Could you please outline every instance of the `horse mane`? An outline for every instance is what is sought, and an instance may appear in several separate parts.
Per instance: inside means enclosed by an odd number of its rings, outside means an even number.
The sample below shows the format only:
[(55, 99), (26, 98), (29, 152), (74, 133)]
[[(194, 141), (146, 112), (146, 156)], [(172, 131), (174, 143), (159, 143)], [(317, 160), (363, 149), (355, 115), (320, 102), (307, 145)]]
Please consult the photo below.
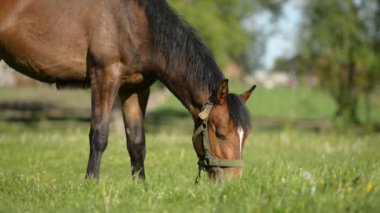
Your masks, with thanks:
[(236, 126), (241, 126), (245, 132), (249, 131), (251, 127), (251, 117), (249, 112), (247, 108), (243, 102), (241, 97), (239, 95), (233, 94), (228, 94), (228, 107), (229, 115), (230, 119), (234, 121)]
[[(179, 66), (178, 62), (180, 58), (184, 58), (187, 64), (185, 71), (185, 80), (191, 79), (203, 88), (208, 86), (210, 93), (214, 96), (217, 88), (224, 78), (223, 74), (216, 63), (212, 54), (203, 43), (193, 28), (188, 24), (169, 6), (165, 0), (138, 0), (139, 4), (145, 8), (154, 45), (164, 53), (166, 61), (168, 67), (174, 70)], [(251, 128), (250, 114), (239, 96), (234, 94), (228, 94), (228, 107), (230, 119), (234, 121), (236, 126), (241, 126), (246, 132)]]
[(224, 77), (222, 72), (216, 63), (212, 54), (203, 43), (193, 28), (180, 17), (176, 13), (167, 3), (165, 0), (138, 0), (139, 4), (145, 8), (153, 41), (154, 46), (164, 53), (167, 67), (173, 70), (179, 71), (178, 67), (180, 59), (183, 58), (186, 64), (184, 80), (191, 80), (196, 83), (202, 88), (208, 87), (211, 94), (217, 87), (221, 83)]

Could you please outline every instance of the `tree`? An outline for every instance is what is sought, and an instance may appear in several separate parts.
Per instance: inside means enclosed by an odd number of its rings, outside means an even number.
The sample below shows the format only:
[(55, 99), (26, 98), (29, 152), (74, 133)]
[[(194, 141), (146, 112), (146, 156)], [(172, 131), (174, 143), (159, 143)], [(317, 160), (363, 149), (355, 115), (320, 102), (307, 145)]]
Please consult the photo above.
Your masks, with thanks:
[(380, 0), (374, 0), (358, 1), (352, 0), (331, 0), (327, 1), (306, 1), (304, 11), (304, 22), (300, 34), (301, 40), (299, 47), (300, 51), (307, 59), (318, 74), (320, 78), (321, 86), (328, 90), (337, 104), (336, 118), (346, 123), (359, 123), (358, 112), (358, 105), (360, 96), (368, 94), (372, 92), (375, 86), (379, 81), (379, 51), (379, 14)]
[(243, 27), (241, 22), (246, 16), (252, 12), (253, 3), (249, 1), (229, 0), (208, 1), (202, 0), (186, 0), (182, 1), (174, 0), (169, 0), (169, 3), (198, 31), (201, 38), (205, 41), (207, 45), (213, 52), (218, 63), (224, 66), (232, 60), (239, 60), (245, 52), (247, 46), (253, 39), (253, 34), (245, 29)]
[(253, 58), (247, 54), (253, 54), (248, 50), (252, 49), (252, 44), (262, 46), (257, 39), (258, 32), (251, 31), (243, 26), (243, 21), (254, 14), (264, 11), (270, 11), (275, 17), (281, 13), (281, 7), (286, 0), (180, 0), (167, 0), (178, 12), (182, 16), (198, 31), (201, 38), (205, 41), (207, 45), (213, 52), (217, 61), (220, 65), (224, 66), (231, 62), (236, 62), (246, 68), (248, 65), (247, 58)]
[(295, 73), (296, 76), (302, 76), (309, 73), (309, 68), (308, 63), (301, 55), (297, 54), (289, 58), (277, 58), (274, 64), (274, 66), (273, 70), (282, 71), (292, 72)]

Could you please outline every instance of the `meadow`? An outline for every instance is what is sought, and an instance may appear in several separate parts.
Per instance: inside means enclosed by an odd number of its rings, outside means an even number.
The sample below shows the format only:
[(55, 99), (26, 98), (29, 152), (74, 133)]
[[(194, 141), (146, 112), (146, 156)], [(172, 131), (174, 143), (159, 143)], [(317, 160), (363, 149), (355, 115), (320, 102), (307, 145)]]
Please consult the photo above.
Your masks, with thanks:
[[(0, 212), (376, 212), (380, 211), (380, 142), (378, 133), (332, 132), (322, 134), (306, 129), (301, 130), (288, 125), (268, 129), (255, 124), (253, 130), (245, 145), (244, 152), (245, 167), (242, 180), (227, 180), (220, 183), (212, 183), (203, 175), (199, 184), (195, 185), (194, 181), (197, 174), (196, 156), (191, 143), (191, 118), (173, 97), (169, 96), (166, 101), (157, 106), (148, 116), (147, 150), (146, 167), (147, 178), (144, 183), (132, 179), (130, 175), (129, 157), (125, 147), (125, 138), (123, 132), (115, 130), (111, 132), (108, 146), (102, 161), (100, 182), (84, 180), (84, 175), (88, 157), (88, 123), (74, 120), (40, 120), (26, 121), (0, 119)], [(255, 116), (295, 119), (323, 121), (328, 119), (334, 108), (331, 100), (321, 92), (312, 89), (304, 90), (296, 95), (294, 89), (279, 89), (272, 91), (259, 90), (249, 103), (255, 123)], [(310, 105), (308, 109), (299, 109), (299, 104)], [(278, 106), (282, 102), (283, 107)]]

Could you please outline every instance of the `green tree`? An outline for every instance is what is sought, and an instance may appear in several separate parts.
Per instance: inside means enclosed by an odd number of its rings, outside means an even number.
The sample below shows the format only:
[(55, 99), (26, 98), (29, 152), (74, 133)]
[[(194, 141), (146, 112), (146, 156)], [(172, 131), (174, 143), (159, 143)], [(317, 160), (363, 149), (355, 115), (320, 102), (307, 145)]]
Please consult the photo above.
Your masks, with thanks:
[(248, 63), (247, 60), (248, 56), (247, 55), (255, 42), (257, 37), (257, 33), (243, 27), (243, 21), (254, 14), (264, 11), (269, 11), (273, 14), (280, 14), (281, 10), (281, 6), (288, 0), (168, 0), (169, 4), (182, 16), (198, 31), (201, 38), (206, 42), (207, 46), (211, 49), (214, 54), (216, 59), (220, 65), (224, 66), (231, 62), (231, 61), (236, 62), (245, 67)]
[(290, 58), (286, 57), (284, 58), (277, 58), (274, 64), (274, 66), (273, 70), (276, 71), (286, 71), (295, 73), (296, 76), (302, 76), (310, 73), (307, 73), (309, 68), (308, 65), (308, 63), (301, 55), (297, 54)]
[(199, 34), (211, 49), (215, 56), (217, 61), (223, 66), (232, 60), (238, 60), (244, 53), (248, 45), (253, 39), (253, 34), (244, 29), (241, 22), (246, 16), (252, 12), (253, 3), (248, 1), (228, 0), (220, 0), (216, 1), (206, 0), (186, 0), (182, 1), (174, 0), (169, 0), (169, 3), (197, 30)]
[(351, 0), (325, 0), (323, 1), (306, 1), (304, 11), (304, 22), (300, 34), (301, 39), (299, 48), (303, 55), (307, 58), (313, 69), (319, 75), (321, 86), (327, 89), (337, 103), (336, 117), (345, 123), (359, 123), (358, 112), (359, 96), (370, 94), (373, 90), (379, 81), (379, 25), (379, 14), (380, 0), (374, 0), (359, 1)]

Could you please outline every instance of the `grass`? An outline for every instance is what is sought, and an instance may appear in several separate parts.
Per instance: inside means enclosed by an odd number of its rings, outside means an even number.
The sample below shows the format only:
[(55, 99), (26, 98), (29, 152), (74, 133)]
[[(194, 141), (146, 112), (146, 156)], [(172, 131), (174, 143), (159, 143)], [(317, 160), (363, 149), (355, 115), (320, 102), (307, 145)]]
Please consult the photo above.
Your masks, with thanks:
[[(254, 92), (254, 93), (248, 103), (248, 107), (252, 112), (254, 116), (281, 119), (303, 120), (318, 121), (327, 121), (333, 119), (336, 111), (337, 106), (331, 96), (326, 91), (319, 88), (316, 88), (305, 86), (290, 88), (276, 88), (268, 90), (259, 85)], [(380, 109), (379, 105), (380, 97), (380, 88), (371, 96), (371, 117), (372, 121), (380, 121)], [(364, 122), (367, 120), (367, 115), (365, 103), (363, 98), (361, 98), (359, 104), (358, 115), (360, 120)], [(232, 85), (231, 91), (239, 94), (248, 89), (248, 86), (236, 85)]]
[(54, 85), (43, 84), (38, 82), (39, 86), (20, 87), (16, 88), (0, 88), (0, 101), (11, 102), (35, 102), (43, 104), (50, 104), (61, 107), (68, 108), (74, 108), (79, 109), (86, 108), (90, 108), (90, 104), (91, 100), (90, 95), (90, 90), (75, 89), (59, 90), (58, 91)]
[(256, 92), (253, 96), (251, 101), (248, 103), (254, 115), (261, 117), (282, 118), (290, 119), (313, 120), (328, 120), (333, 117), (335, 110), (335, 105), (332, 99), (325, 93), (318, 89), (314, 89), (309, 87), (303, 87), (302, 89), (290, 88), (276, 88), (272, 90), (268, 90), (258, 87)]
[[(300, 120), (313, 121), (328, 121), (333, 118), (336, 110), (336, 105), (331, 97), (323, 90), (306, 86), (302, 86), (294, 88), (276, 88), (269, 90), (259, 85), (250, 99), (247, 104), (254, 117), (276, 119)], [(5, 101), (21, 101), (26, 102), (30, 101), (48, 104), (63, 108), (90, 109), (90, 90), (62, 90), (58, 91), (52, 86), (46, 85), (29, 88), (2, 88), (0, 91), (0, 102)], [(188, 118), (188, 113), (178, 100), (171, 94), (164, 103), (154, 111), (155, 114), (171, 117)], [(380, 91), (378, 88), (371, 98), (371, 119), (376, 122), (380, 122)], [(231, 83), (230, 92), (239, 94), (248, 89), (250, 86)], [(359, 117), (361, 121), (366, 121), (367, 118), (366, 107), (362, 98), (359, 107)], [(76, 100), (83, 100), (79, 102)]]
[(380, 210), (380, 157), (377, 152), (380, 148), (379, 135), (368, 135), (364, 136), (331, 134), (325, 135), (289, 130), (277, 132), (254, 132), (249, 138), (244, 149), (245, 166), (243, 178), (239, 181), (231, 180), (217, 184), (211, 183), (203, 176), (200, 184), (194, 186), (194, 179), (196, 175), (196, 157), (191, 144), (191, 129), (186, 134), (167, 131), (147, 133), (147, 157), (146, 161), (147, 179), (145, 183), (131, 180), (129, 160), (125, 147), (123, 134), (112, 132), (109, 146), (103, 158), (100, 183), (83, 180), (88, 154), (88, 125), (74, 123), (42, 123), (32, 128), (20, 124), (0, 122), (0, 212), (126, 212), (263, 212), (274, 212), (376, 212)]
[[(197, 173), (196, 156), (191, 143), (192, 124), (190, 115), (173, 96), (169, 96), (166, 101), (149, 114), (148, 120), (146, 172), (147, 178), (145, 183), (133, 180), (130, 176), (129, 157), (125, 147), (125, 136), (119, 132), (112, 132), (109, 139), (110, 143), (103, 157), (100, 183), (83, 180), (88, 158), (88, 123), (65, 119), (61, 121), (39, 119), (21, 123), (17, 119), (11, 122), (0, 120), (0, 212), (253, 212), (380, 212), (380, 151), (379, 134), (374, 133), (366, 135), (343, 133), (318, 134), (285, 126), (274, 131), (265, 131), (261, 128), (254, 129), (246, 143), (244, 151), (245, 166), (242, 180), (229, 180), (217, 184), (209, 182), (204, 174), (199, 185), (193, 185)], [(258, 87), (248, 104), (255, 124), (257, 117), (319, 121), (329, 120), (335, 111), (335, 104), (323, 91), (309, 88), (296, 89), (282, 88), (267, 90)], [(84, 91), (55, 91), (50, 88), (37, 88), (32, 89), (0, 89), (0, 101), (34, 101), (57, 105), (66, 108), (89, 108), (89, 93)], [(232, 85), (230, 91), (238, 93), (248, 89), (244, 86)], [(374, 107), (373, 119), (380, 119), (380, 110)]]

